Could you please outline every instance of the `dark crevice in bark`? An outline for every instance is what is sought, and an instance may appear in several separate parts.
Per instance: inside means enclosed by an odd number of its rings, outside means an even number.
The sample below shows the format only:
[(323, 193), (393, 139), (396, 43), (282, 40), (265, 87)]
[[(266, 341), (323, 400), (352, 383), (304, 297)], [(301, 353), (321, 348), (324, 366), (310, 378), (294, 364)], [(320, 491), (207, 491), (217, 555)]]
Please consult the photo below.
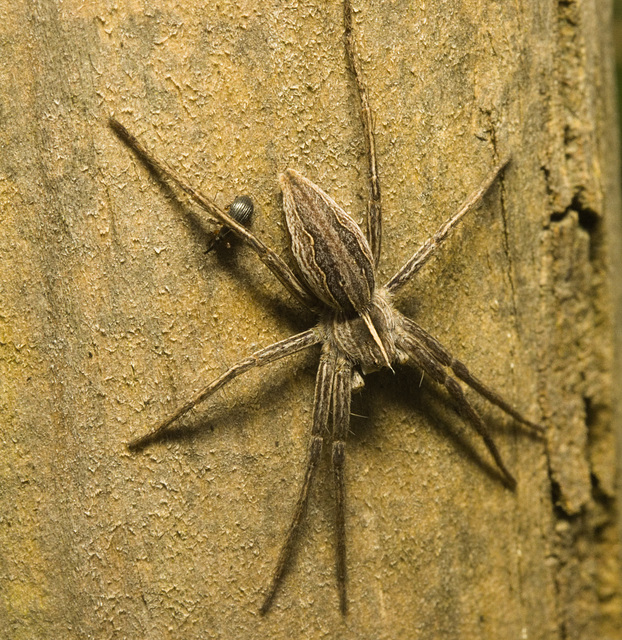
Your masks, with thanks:
[(578, 214), (580, 226), (591, 235), (596, 232), (601, 218), (600, 214), (592, 208), (583, 204), (582, 191), (578, 190), (574, 195), (570, 204), (562, 211), (555, 211), (551, 213), (550, 218), (551, 223), (559, 222), (565, 219), (573, 211)]

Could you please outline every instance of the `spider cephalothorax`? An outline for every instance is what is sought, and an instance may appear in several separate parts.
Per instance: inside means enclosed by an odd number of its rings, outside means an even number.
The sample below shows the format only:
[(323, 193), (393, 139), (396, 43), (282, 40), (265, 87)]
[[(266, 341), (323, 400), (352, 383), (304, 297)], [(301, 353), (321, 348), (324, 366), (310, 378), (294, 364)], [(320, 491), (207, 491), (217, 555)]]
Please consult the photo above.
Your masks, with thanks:
[(346, 354), (360, 369), (363, 374), (367, 374), (387, 366), (384, 356), (385, 352), (390, 365), (406, 363), (407, 357), (403, 350), (399, 350), (396, 340), (396, 331), (402, 315), (395, 311), (386, 299), (386, 294), (381, 290), (375, 291), (367, 311), (368, 316), (383, 346), (384, 353), (380, 349), (368, 326), (361, 317), (356, 315), (352, 316), (337, 312), (329, 316), (329, 321), (325, 323), (327, 338), (336, 349)]
[[(473, 425), (482, 438), (508, 486), (515, 487), (515, 480), (503, 462), (485, 424), (464, 395), (456, 377), (518, 421), (539, 432), (541, 427), (525, 419), (501, 397), (478, 380), (435, 339), (416, 323), (395, 310), (390, 299), (426, 262), (464, 215), (476, 205), (508, 163), (508, 158), (498, 162), (488, 177), (457, 212), (381, 287), (376, 281), (381, 239), (381, 206), (371, 111), (354, 47), (349, 0), (344, 1), (346, 53), (359, 95), (368, 152), (370, 179), (370, 196), (367, 220), (367, 237), (350, 216), (317, 186), (294, 170), (288, 169), (280, 177), (285, 214), (298, 275), (237, 220), (190, 186), (167, 165), (155, 158), (117, 120), (111, 119), (110, 124), (120, 137), (133, 148), (150, 167), (176, 184), (209, 214), (245, 241), (299, 302), (317, 313), (319, 322), (313, 328), (266, 347), (234, 365), (156, 428), (129, 445), (134, 449), (143, 447), (196, 405), (242, 373), (318, 344), (322, 347), (315, 388), (314, 408), (305, 474), (292, 517), (261, 611), (267, 612), (285, 569), (308, 499), (310, 486), (327, 433), (331, 434), (332, 462), (335, 484), (337, 547), (336, 567), (341, 611), (346, 611), (345, 494), (344, 477), (345, 445), (350, 418), (351, 389), (360, 386), (361, 375), (380, 368), (411, 363), (437, 383), (444, 386), (456, 410)], [(328, 426), (332, 416), (332, 431)]]

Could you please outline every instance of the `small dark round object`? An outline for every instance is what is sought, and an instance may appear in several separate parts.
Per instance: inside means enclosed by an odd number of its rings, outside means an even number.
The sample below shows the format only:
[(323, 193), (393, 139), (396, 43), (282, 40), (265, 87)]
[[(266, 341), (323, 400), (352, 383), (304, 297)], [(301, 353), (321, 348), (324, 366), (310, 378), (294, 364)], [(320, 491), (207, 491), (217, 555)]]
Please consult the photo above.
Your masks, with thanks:
[(244, 224), (249, 221), (253, 213), (254, 209), (253, 203), (250, 197), (245, 195), (236, 197), (229, 207), (229, 215), (239, 223)]
[[(246, 226), (250, 220), (254, 211), (254, 206), (252, 200), (249, 196), (243, 195), (236, 197), (232, 203), (226, 207), (228, 214), (237, 222)], [(228, 236), (231, 230), (228, 226), (222, 225), (218, 231), (212, 232), (209, 236), (205, 253), (208, 253)]]

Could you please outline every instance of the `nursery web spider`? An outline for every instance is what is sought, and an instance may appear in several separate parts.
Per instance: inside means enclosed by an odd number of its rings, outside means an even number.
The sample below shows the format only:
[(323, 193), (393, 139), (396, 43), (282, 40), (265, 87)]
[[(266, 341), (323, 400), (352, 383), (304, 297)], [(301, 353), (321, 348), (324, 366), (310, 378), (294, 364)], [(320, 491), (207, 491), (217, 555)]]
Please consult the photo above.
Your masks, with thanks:
[[(381, 245), (381, 198), (371, 109), (353, 36), (351, 0), (344, 0), (344, 30), (346, 59), (357, 91), (367, 150), (370, 189), (366, 236), (343, 209), (321, 189), (293, 169), (287, 169), (280, 177), (286, 221), (291, 238), (291, 248), (297, 269), (296, 273), (273, 251), (242, 224), (192, 187), (169, 166), (156, 158), (115, 119), (110, 118), (110, 125), (120, 138), (153, 170), (176, 185), (207, 213), (245, 241), (299, 303), (317, 313), (318, 321), (314, 327), (264, 348), (235, 364), (155, 428), (128, 445), (134, 450), (144, 447), (195, 406), (242, 374), (318, 344), (322, 346), (315, 387), (314, 408), (304, 478), (261, 610), (264, 614), (270, 607), (285, 571), (308, 500), (310, 486), (316, 471), (325, 439), (330, 441), (335, 488), (336, 512), (336, 572), (341, 612), (347, 611), (344, 465), (352, 390), (362, 385), (361, 375), (386, 367), (410, 363), (445, 389), (458, 413), (470, 422), (481, 437), (508, 487), (513, 489), (517, 483), (503, 461), (485, 423), (465, 396), (457, 378), (514, 419), (537, 432), (542, 432), (542, 427), (526, 419), (498, 394), (483, 383), (422, 327), (393, 308), (392, 297), (422, 268), (464, 216), (477, 205), (509, 162), (509, 158), (501, 160), (457, 212), (444, 223), (384, 285), (377, 286), (376, 277)], [(332, 413), (332, 434), (328, 435)]]

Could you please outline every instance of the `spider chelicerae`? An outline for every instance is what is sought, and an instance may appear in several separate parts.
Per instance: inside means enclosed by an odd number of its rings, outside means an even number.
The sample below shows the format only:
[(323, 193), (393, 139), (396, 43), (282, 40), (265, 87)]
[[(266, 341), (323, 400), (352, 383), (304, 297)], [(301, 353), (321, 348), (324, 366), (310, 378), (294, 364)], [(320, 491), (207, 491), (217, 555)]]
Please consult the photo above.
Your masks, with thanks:
[[(363, 385), (362, 375), (386, 367), (393, 369), (394, 365), (411, 364), (445, 388), (457, 412), (471, 423), (482, 438), (508, 487), (515, 488), (515, 479), (505, 465), (483, 420), (465, 396), (456, 377), (517, 421), (540, 433), (542, 427), (526, 419), (498, 394), (472, 375), (467, 368), (423, 328), (393, 307), (392, 298), (426, 263), (465, 214), (476, 206), (508, 163), (510, 158), (501, 160), (457, 212), (445, 222), (383, 286), (377, 286), (376, 277), (381, 245), (381, 199), (375, 147), (372, 114), (353, 37), (351, 0), (344, 0), (344, 37), (347, 62), (356, 87), (367, 148), (370, 187), (366, 236), (351, 217), (322, 190), (295, 170), (287, 169), (280, 177), (286, 220), (297, 270), (292, 270), (280, 257), (244, 226), (242, 219), (223, 209), (194, 189), (168, 165), (154, 156), (117, 120), (110, 118), (110, 126), (156, 174), (171, 181), (205, 211), (249, 245), (295, 299), (318, 315), (317, 326), (266, 347), (235, 364), (154, 429), (129, 444), (132, 450), (143, 448), (198, 404), (240, 375), (256, 367), (264, 366), (314, 345), (322, 345), (315, 386), (314, 407), (305, 472), (292, 517), (260, 610), (264, 614), (270, 607), (285, 570), (308, 501), (309, 491), (327, 435), (331, 445), (336, 505), (336, 570), (341, 612), (346, 613), (346, 558), (344, 469), (346, 440), (349, 427), (351, 392)], [(246, 199), (240, 208), (252, 207)], [(328, 427), (332, 415), (332, 432)]]

